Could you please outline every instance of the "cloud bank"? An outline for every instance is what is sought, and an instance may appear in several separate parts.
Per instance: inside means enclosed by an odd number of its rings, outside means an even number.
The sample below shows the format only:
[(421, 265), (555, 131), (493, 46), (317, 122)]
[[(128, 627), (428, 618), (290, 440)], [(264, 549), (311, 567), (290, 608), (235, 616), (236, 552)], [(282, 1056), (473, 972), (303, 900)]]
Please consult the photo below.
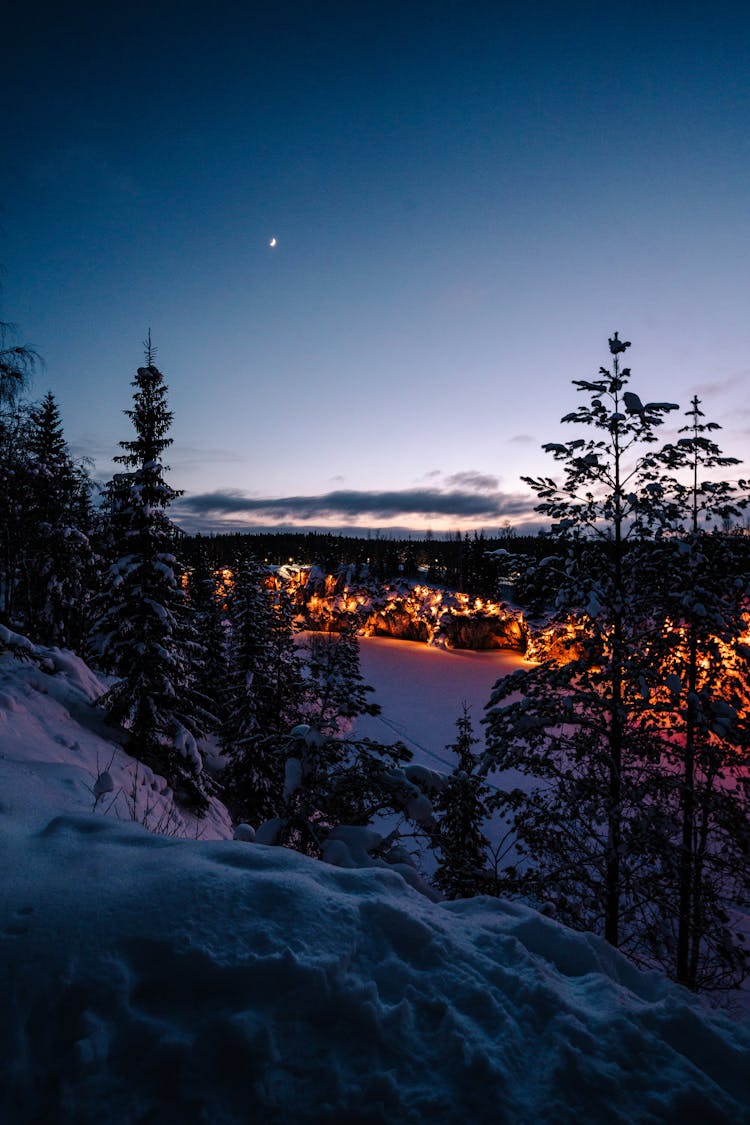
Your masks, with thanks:
[[(366, 518), (391, 519), (405, 516), (428, 517), (443, 517), (491, 521), (529, 515), (533, 502), (528, 496), (506, 493), (496, 490), (479, 492), (460, 489), (413, 488), (404, 490), (379, 491), (336, 490), (321, 495), (262, 498), (248, 496), (235, 489), (220, 490), (183, 497), (177, 504), (182, 515), (215, 517), (220, 516), (304, 521)], [(476, 486), (487, 488), (496, 483), (494, 477), (470, 482)], [(457, 474), (457, 477), (470, 477), (476, 474)]]

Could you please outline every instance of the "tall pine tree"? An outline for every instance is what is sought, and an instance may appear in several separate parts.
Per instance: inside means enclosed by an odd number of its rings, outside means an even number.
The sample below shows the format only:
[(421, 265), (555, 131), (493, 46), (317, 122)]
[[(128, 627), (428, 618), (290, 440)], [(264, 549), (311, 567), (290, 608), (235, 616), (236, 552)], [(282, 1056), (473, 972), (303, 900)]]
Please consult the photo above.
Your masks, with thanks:
[(33, 532), (33, 518), (28, 501), (32, 485), (32, 473), (29, 456), (28, 441), (30, 422), (28, 410), (21, 407), (8, 405), (0, 407), (0, 619), (10, 624), (23, 627), (22, 615), (25, 598), (23, 589), (27, 551)]
[(199, 651), (196, 658), (195, 680), (198, 691), (204, 696), (216, 721), (214, 733), (221, 730), (226, 718), (227, 704), (227, 683), (229, 674), (227, 622), (222, 598), (219, 593), (218, 572), (211, 562), (205, 546), (199, 541), (194, 563), (188, 574), (187, 587), (188, 603), (193, 613)]
[(183, 567), (176, 555), (176, 536), (166, 510), (179, 493), (166, 482), (162, 455), (173, 440), (167, 436), (172, 421), (164, 379), (154, 362), (155, 354), (149, 336), (146, 346), (146, 366), (139, 367), (134, 382), (133, 408), (125, 412), (134, 425), (135, 437), (119, 444), (123, 452), (114, 459), (127, 470), (110, 489), (113, 545), (117, 554), (109, 569), (109, 580), (95, 632), (103, 665), (120, 678), (102, 699), (109, 717), (130, 732), (130, 745), (134, 755), (167, 778), (178, 800), (204, 813), (210, 789), (197, 743), (212, 720), (195, 685), (195, 662), (200, 653), (182, 583)]
[(643, 500), (655, 478), (650, 452), (657, 428), (676, 404), (643, 401), (629, 387), (631, 369), (620, 366), (621, 357), (630, 345), (616, 334), (608, 341), (612, 364), (592, 380), (573, 380), (586, 401), (561, 421), (583, 427), (583, 436), (543, 447), (563, 466), (563, 482), (548, 478), (524, 478), (540, 499), (536, 510), (553, 521), (551, 535), (565, 550), (558, 573), (557, 613), (537, 643), (538, 665), (510, 676), (496, 685), (487, 719), (489, 760), (496, 769), (516, 768), (533, 780), (529, 786), (507, 794), (504, 807), (515, 829), (522, 863), (506, 875), (510, 884), (538, 900), (555, 901), (561, 918), (569, 924), (601, 932), (615, 947), (630, 939), (642, 833), (647, 831), (640, 812), (651, 778), (652, 740), (639, 721), (645, 705), (642, 686), (645, 641), (654, 624), (654, 608), (645, 595), (640, 545), (651, 533)]

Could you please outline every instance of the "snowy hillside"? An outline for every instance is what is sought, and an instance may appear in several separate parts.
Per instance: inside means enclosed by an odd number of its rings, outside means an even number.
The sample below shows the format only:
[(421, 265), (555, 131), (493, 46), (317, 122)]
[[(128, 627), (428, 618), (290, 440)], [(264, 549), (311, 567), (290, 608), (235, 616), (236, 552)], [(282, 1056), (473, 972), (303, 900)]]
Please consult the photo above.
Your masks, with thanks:
[[(597, 938), (573, 933), (525, 907), (485, 898), (434, 905), (389, 869), (342, 870), (281, 849), (229, 840), (230, 824), (218, 802), (201, 825), (174, 812), (163, 783), (127, 757), (90, 705), (103, 686), (79, 660), (56, 650), (38, 650), (43, 665), (0, 654), (0, 839), (5, 863), (0, 889), (0, 985), (2, 989), (0, 1119), (10, 1122), (291, 1122), (739, 1122), (747, 1119), (750, 1047), (748, 1030), (655, 974), (642, 974)], [(166, 824), (168, 835), (149, 833), (138, 820)]]
[(116, 819), (132, 820), (168, 835), (207, 838), (231, 838), (232, 830), (227, 811), (219, 801), (212, 800), (207, 817), (200, 821), (175, 805), (165, 780), (129, 756), (119, 745), (120, 732), (107, 724), (101, 711), (91, 705), (105, 692), (107, 684), (71, 652), (34, 645), (0, 625), (0, 785), (14, 817), (33, 824), (62, 811), (90, 811)]

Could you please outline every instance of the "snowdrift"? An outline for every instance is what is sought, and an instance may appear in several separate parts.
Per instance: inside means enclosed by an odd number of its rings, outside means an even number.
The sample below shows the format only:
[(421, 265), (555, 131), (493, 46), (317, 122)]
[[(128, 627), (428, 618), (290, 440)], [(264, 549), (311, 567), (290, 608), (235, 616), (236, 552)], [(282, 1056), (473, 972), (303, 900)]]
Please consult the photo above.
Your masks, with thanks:
[(0, 656), (0, 840), (5, 864), (0, 889), (0, 986), (2, 990), (0, 1119), (10, 1122), (265, 1122), (742, 1122), (747, 1111), (750, 1040), (747, 1029), (654, 974), (642, 974), (596, 937), (573, 933), (528, 908), (492, 899), (433, 904), (388, 869), (343, 870), (276, 848), (231, 840), (193, 840), (150, 833), (140, 824), (90, 812), (91, 756), (112, 749), (84, 697), (96, 693), (77, 663), (45, 672)]
[(0, 1048), (7, 1070), (0, 1101), (6, 1121), (247, 1121), (258, 1111), (266, 1121), (695, 1121), (741, 1121), (750, 1065), (747, 1036), (726, 1017), (713, 1013), (657, 975), (641, 974), (595, 937), (576, 935), (521, 906), (486, 899), (434, 906), (389, 871), (343, 871), (276, 848), (233, 842), (194, 843), (150, 835), (141, 827), (86, 815), (67, 815), (32, 834), (2, 833), (5, 858), (0, 959), (4, 1008)]

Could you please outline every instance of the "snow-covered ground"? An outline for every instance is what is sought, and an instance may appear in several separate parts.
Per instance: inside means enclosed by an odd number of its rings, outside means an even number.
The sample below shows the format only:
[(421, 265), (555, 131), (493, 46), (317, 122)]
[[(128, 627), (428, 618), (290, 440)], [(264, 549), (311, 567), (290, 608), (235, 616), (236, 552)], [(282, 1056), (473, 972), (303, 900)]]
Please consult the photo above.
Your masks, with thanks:
[(454, 758), (444, 748), (456, 738), (456, 723), (465, 701), (469, 708), (476, 735), (483, 741), (482, 717), (494, 683), (503, 676), (527, 664), (522, 655), (512, 651), (473, 652), (466, 650), (454, 650), (413, 642), (374, 637), (360, 639), (361, 668), (365, 681), (376, 689), (372, 699), (383, 708), (380, 716), (359, 718), (356, 733), (383, 741), (403, 740), (414, 754), (415, 761), (433, 768), (452, 768)]
[[(12, 1123), (248, 1122), (621, 1122), (741, 1122), (748, 1117), (750, 1030), (656, 975), (641, 973), (596, 937), (571, 932), (525, 907), (494, 900), (432, 904), (389, 869), (343, 870), (281, 849), (223, 839), (230, 827), (219, 805), (197, 841), (193, 822), (172, 820), (172, 835), (155, 835), (138, 822), (147, 809), (171, 809), (158, 777), (139, 782), (137, 771), (90, 705), (102, 686), (76, 657), (47, 650), (44, 668), (0, 654), (0, 844), (4, 861), (0, 892), (0, 1058), (0, 1120)], [(97, 802), (94, 790), (106, 767), (113, 785)], [(454, 702), (445, 701), (451, 738)]]

